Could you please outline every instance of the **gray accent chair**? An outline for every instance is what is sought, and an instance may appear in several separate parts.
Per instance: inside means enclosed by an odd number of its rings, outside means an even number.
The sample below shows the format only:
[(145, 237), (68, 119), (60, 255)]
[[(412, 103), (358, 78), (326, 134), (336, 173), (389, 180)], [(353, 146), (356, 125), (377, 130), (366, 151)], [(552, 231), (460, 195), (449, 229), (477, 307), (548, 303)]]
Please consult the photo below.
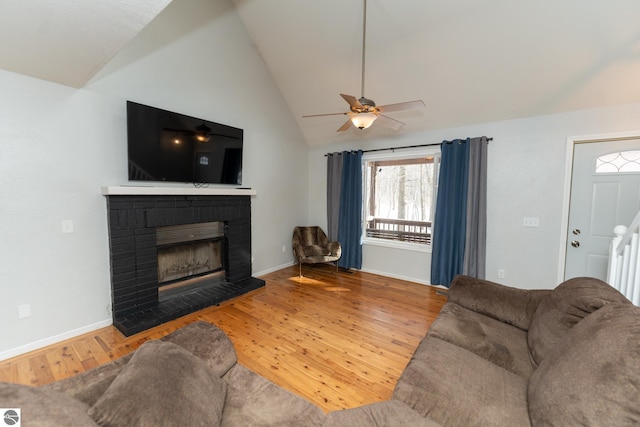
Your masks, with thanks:
[(341, 246), (339, 242), (330, 242), (321, 227), (317, 226), (298, 226), (294, 228), (292, 240), (292, 246), (294, 257), (299, 266), (299, 274), (302, 278), (302, 263), (310, 264), (321, 263), (335, 263), (337, 273), (338, 269), (338, 261), (341, 256)]

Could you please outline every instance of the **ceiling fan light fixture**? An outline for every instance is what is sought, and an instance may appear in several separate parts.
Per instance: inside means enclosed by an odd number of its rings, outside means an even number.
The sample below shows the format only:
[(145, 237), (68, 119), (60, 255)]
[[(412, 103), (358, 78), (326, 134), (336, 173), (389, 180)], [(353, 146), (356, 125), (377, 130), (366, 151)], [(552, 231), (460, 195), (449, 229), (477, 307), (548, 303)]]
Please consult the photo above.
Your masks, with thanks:
[(377, 118), (377, 114), (364, 112), (362, 113), (356, 114), (351, 117), (351, 120), (354, 126), (359, 129), (365, 129), (371, 126)]
[(211, 130), (204, 122), (203, 123), (195, 128), (196, 129), (195, 136), (196, 140), (203, 143), (207, 142), (211, 139), (209, 134)]

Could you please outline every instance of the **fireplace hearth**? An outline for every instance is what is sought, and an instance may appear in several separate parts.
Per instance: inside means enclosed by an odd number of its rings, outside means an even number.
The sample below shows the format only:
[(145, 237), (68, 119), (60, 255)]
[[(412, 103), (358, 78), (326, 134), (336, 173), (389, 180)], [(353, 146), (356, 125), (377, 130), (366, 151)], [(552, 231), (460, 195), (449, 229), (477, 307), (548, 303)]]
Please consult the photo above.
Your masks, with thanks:
[(119, 330), (128, 336), (201, 309), (227, 300), (264, 286), (264, 281), (251, 277), (251, 220), (250, 195), (149, 195), (105, 194), (107, 196), (111, 266), (113, 322)]

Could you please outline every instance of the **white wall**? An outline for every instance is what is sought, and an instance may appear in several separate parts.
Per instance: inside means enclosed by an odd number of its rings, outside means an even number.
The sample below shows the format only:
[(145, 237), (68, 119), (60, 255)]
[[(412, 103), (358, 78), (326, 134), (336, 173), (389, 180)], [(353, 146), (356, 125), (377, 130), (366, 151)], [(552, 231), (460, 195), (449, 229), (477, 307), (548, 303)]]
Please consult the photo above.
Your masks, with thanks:
[[(110, 109), (109, 103), (88, 91), (79, 91), (15, 74), (0, 71), (0, 91), (3, 95), (0, 101), (0, 265), (0, 354), (5, 350), (104, 321), (110, 317), (107, 308), (110, 301), (105, 199), (100, 195), (99, 187), (114, 174), (109, 170), (116, 160), (107, 142), (121, 139), (112, 115), (102, 114)], [(29, 303), (32, 316), (22, 320), (17, 319), (17, 306)], [(61, 234), (61, 220), (73, 219), (75, 234)]]
[[(564, 242), (561, 232), (563, 221), (562, 214), (567, 138), (573, 136), (634, 131), (640, 130), (640, 104), (629, 105), (505, 121), (427, 132), (417, 135), (400, 135), (389, 139), (363, 140), (357, 143), (312, 148), (309, 153), (310, 189), (309, 202), (310, 222), (326, 225), (326, 201), (323, 195), (326, 191), (326, 160), (324, 153), (358, 148), (369, 149), (441, 142), (447, 140), (485, 135), (493, 138), (489, 145), (488, 170), (487, 279), (523, 288), (551, 288), (556, 286), (559, 268), (563, 268), (559, 261), (560, 249)], [(388, 273), (388, 275), (412, 279), (420, 283), (428, 283), (430, 275), (430, 254), (409, 252), (386, 248), (365, 246), (363, 250), (363, 270)], [(526, 228), (521, 225), (524, 216), (539, 217), (540, 228)], [(497, 269), (505, 269), (505, 279), (497, 279)]]
[[(242, 128), (245, 132), (243, 185), (257, 190), (257, 196), (252, 199), (254, 274), (269, 271), (292, 262), (290, 247), (292, 228), (307, 221), (307, 148), (298, 127), (255, 48), (230, 1), (176, 0), (83, 89), (78, 90), (0, 70), (0, 289), (0, 359), (8, 357), (110, 323), (110, 289), (106, 202), (100, 191), (100, 186), (127, 184), (126, 125), (125, 101), (130, 100)], [(31, 317), (18, 320), (17, 307), (23, 304), (31, 305)], [(61, 220), (73, 220), (75, 233), (61, 234)]]

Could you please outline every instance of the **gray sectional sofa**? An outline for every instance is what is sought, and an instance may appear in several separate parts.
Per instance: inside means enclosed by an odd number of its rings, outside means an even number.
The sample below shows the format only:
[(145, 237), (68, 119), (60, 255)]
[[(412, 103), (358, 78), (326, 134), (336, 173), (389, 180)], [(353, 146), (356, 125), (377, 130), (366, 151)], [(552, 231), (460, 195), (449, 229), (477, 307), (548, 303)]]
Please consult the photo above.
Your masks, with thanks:
[(0, 408), (21, 407), (24, 425), (125, 426), (133, 425), (244, 426), (512, 426), (582, 425), (603, 426), (636, 425), (640, 423), (640, 310), (607, 284), (591, 278), (572, 279), (551, 290), (523, 290), (459, 275), (452, 285), (447, 302), (425, 338), (421, 342), (398, 382), (391, 400), (326, 414), (309, 402), (288, 392), (238, 364), (231, 341), (219, 328), (204, 322), (193, 323), (157, 341), (147, 342), (132, 354), (77, 376), (42, 387), (0, 384)]
[(402, 401), (423, 416), (445, 426), (619, 426), (640, 424), (640, 308), (633, 305), (621, 294), (604, 282), (591, 278), (577, 278), (566, 281), (553, 290), (523, 290), (459, 275), (452, 284), (448, 301), (415, 352), (396, 387), (392, 398)]

